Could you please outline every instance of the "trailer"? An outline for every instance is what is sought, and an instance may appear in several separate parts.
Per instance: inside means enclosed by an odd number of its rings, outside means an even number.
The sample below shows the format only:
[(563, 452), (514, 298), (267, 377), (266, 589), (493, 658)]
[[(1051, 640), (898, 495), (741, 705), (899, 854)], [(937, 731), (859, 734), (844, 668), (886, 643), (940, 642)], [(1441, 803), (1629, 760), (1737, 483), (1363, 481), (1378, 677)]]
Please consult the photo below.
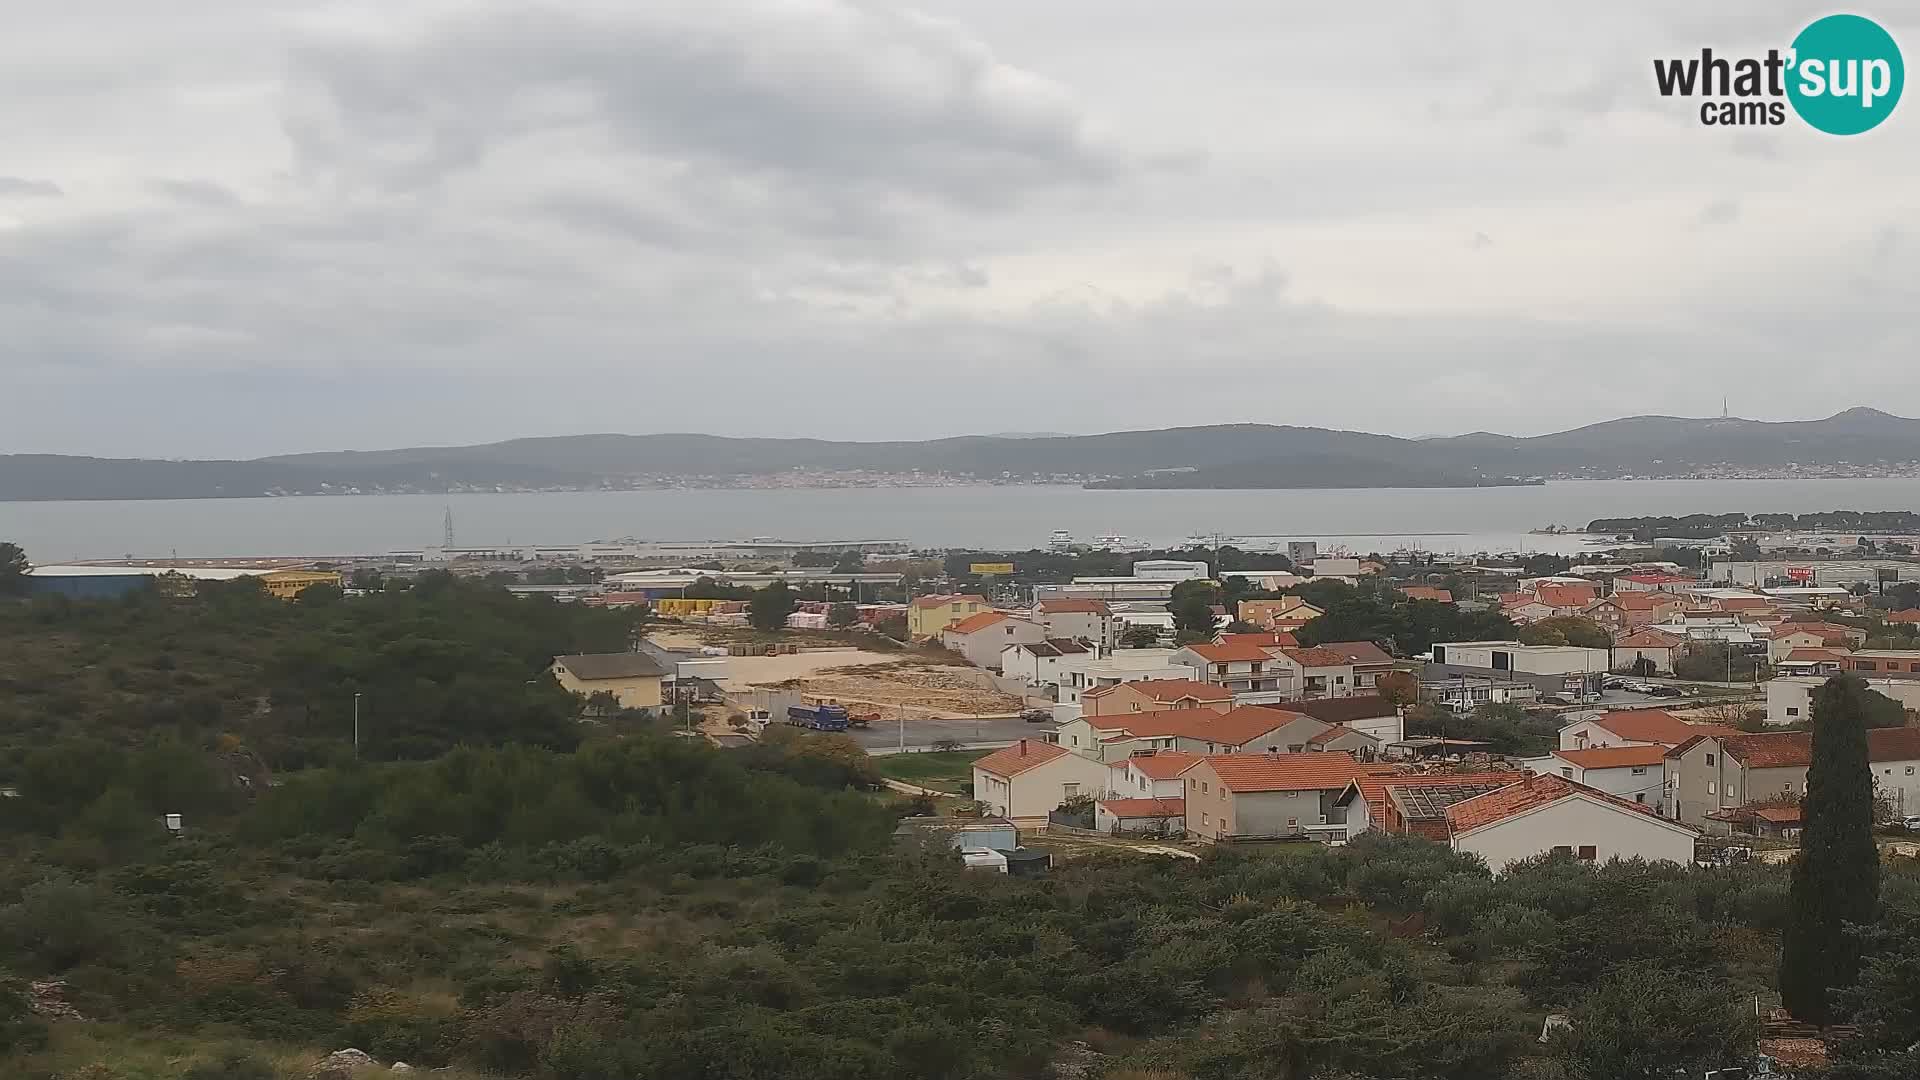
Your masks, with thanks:
[(814, 705), (800, 705), (790, 706), (787, 711), (787, 722), (792, 725), (808, 728), (817, 731), (846, 731), (851, 721), (847, 709), (837, 704), (825, 703)]

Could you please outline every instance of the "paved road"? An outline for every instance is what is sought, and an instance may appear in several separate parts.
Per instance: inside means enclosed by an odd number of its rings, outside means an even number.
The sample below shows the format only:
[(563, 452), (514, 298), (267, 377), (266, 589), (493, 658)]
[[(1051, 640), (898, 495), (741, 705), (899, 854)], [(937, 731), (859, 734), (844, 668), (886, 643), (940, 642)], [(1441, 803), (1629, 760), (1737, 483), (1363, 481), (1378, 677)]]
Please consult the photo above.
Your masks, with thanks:
[(1022, 738), (1042, 738), (1055, 727), (1050, 723), (1029, 723), (1016, 719), (935, 719), (906, 721), (904, 725), (882, 721), (866, 729), (852, 729), (849, 734), (872, 753), (896, 750), (901, 743), (903, 726), (905, 743), (908, 748), (923, 748), (943, 740), (953, 740), (972, 748), (987, 748), (1010, 744)]

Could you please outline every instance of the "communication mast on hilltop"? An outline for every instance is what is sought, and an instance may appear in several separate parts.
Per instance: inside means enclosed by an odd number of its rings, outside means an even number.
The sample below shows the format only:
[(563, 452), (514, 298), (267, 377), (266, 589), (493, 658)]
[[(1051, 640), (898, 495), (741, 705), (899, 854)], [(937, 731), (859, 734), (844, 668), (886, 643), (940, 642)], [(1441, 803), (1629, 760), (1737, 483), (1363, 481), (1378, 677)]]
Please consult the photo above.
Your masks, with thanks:
[(443, 547), (447, 549), (453, 548), (455, 544), (454, 520), (451, 507), (449, 506), (445, 508), (443, 538)]

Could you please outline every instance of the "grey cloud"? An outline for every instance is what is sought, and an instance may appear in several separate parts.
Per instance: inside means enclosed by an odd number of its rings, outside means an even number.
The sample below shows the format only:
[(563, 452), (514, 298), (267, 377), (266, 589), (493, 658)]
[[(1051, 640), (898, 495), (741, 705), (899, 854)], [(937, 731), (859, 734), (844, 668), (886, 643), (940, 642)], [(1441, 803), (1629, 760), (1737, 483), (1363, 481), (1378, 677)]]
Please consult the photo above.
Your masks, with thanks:
[(1723, 198), (1712, 201), (1700, 210), (1696, 220), (1698, 224), (1711, 226), (1732, 224), (1739, 219), (1741, 211), (1739, 203), (1735, 200)]
[[(671, 426), (739, 434), (831, 434), (857, 408), (862, 438), (992, 429), (1092, 430), (1240, 419), (1391, 430), (1539, 430), (1711, 400), (1729, 383), (1802, 386), (1794, 411), (1823, 408), (1873, 385), (1875, 404), (1920, 413), (1920, 382), (1901, 377), (1920, 328), (1920, 294), (1895, 267), (1919, 222), (1901, 179), (1916, 168), (1913, 140), (1804, 141), (1790, 131), (1708, 131), (1652, 95), (1645, 61), (1694, 39), (1651, 0), (1571, 13), (1547, 29), (1522, 4), (1432, 4), (1400, 36), (1379, 37), (1375, 18), (1331, 7), (1295, 14), (1255, 0), (1182, 7), (1089, 0), (926, 0), (946, 22), (883, 3), (550, 1), (535, 9), (496, 3), (421, 22), (407, 5), (370, 5), (317, 37), (294, 0), (265, 13), (237, 0), (208, 0), (209, 13), (121, 84), (40, 83), (33, 129), (89, 136), (9, 141), (7, 168), (22, 175), (89, 179), (58, 203), (0, 205), (0, 367), (21, 390), (0, 407), (0, 449), (229, 454)], [(39, 69), (55, 75), (76, 48), (92, 72), (142, 45), (49, 13)], [(284, 394), (311, 406), (261, 423), (259, 404)], [(1805, 356), (1821, 355), (1831, 387), (1806, 387)], [(148, 176), (192, 178), (210, 189), (148, 187)], [(16, 120), (27, 82), (0, 101), (0, 120)], [(101, 118), (164, 117), (159, 134)], [(0, 39), (0, 80), (22, 51)], [(1157, 393), (1173, 377), (1206, 392)], [(1783, 207), (1821, 205), (1814, 225)]]
[(692, 3), (674, 1), (598, 11), (492, 4), (433, 24), (410, 41), (337, 38), (302, 45), (293, 52), (294, 87), (285, 124), (305, 164), (321, 172), (405, 185), (438, 182), (478, 164), (491, 150), (549, 126), (581, 126), (607, 140), (601, 149), (675, 161), (705, 162), (790, 183), (842, 185), (871, 194), (895, 193), (967, 206), (998, 206), (1037, 188), (1104, 182), (1126, 169), (1125, 158), (1091, 138), (1079, 113), (1061, 89), (1005, 62), (954, 25), (877, 5), (834, 3), (785, 4), (750, 0)]
[(240, 199), (238, 195), (220, 184), (201, 179), (181, 179), (161, 178), (148, 181), (149, 187), (157, 193), (182, 202), (211, 207), (225, 207), (239, 205)]
[(64, 194), (59, 185), (49, 181), (7, 176), (0, 176), (0, 198), (8, 197), (29, 198), (57, 198)]

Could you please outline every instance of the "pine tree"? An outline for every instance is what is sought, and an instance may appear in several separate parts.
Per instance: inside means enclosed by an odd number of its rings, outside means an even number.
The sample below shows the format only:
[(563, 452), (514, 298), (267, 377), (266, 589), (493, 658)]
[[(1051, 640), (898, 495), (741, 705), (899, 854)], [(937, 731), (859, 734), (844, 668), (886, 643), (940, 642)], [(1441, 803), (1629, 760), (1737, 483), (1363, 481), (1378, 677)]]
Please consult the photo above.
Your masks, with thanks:
[(1878, 907), (1879, 861), (1871, 830), (1873, 789), (1866, 738), (1868, 687), (1858, 677), (1837, 675), (1814, 692), (1812, 704), (1812, 755), (1804, 800), (1801, 849), (1792, 872), (1790, 917), (1783, 941), (1779, 980), (1783, 1003), (1790, 1013), (1803, 1021), (1826, 1024), (1835, 1020), (1832, 992), (1850, 985), (1858, 978), (1861, 960), (1859, 941), (1847, 931), (1848, 924), (1872, 924)]

